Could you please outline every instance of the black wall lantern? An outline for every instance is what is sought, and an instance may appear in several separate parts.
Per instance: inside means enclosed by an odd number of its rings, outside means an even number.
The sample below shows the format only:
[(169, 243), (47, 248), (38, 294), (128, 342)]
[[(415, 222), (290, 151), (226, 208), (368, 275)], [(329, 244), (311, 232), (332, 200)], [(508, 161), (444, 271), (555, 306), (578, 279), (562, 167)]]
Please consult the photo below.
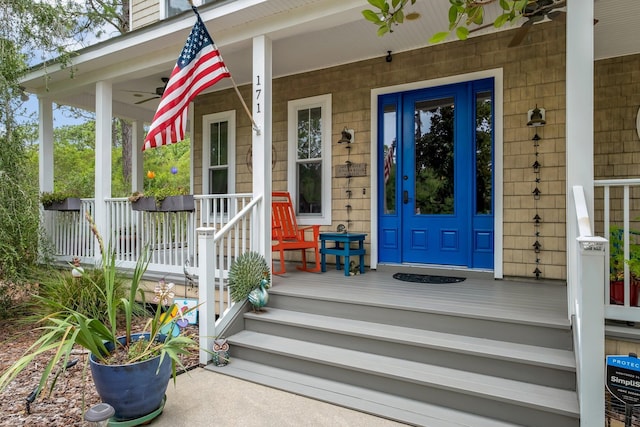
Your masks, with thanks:
[(340, 140), (338, 140), (338, 144), (351, 143), (353, 142), (354, 136), (354, 130), (352, 129), (348, 129), (345, 127), (342, 131)]

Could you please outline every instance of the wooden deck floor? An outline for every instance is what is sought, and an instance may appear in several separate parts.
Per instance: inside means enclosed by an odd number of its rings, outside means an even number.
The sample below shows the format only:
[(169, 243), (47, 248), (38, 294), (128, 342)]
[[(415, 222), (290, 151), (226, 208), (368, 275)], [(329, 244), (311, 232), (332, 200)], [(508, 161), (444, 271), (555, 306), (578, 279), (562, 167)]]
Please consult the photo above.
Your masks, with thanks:
[(287, 274), (273, 277), (273, 290), (312, 297), (342, 301), (359, 301), (383, 307), (403, 308), (408, 310), (455, 313), (463, 316), (492, 319), (500, 318), (509, 319), (513, 322), (519, 322), (564, 327), (568, 325), (566, 288), (563, 284), (543, 282), (534, 280), (526, 281), (495, 280), (487, 274), (467, 273), (463, 271), (425, 271), (425, 274), (433, 274), (466, 277), (464, 281), (458, 283), (438, 284), (429, 284), (400, 281), (392, 277), (396, 271), (388, 267), (378, 270), (367, 270), (365, 274), (346, 277), (342, 271), (331, 269), (324, 273), (310, 273), (298, 271), (292, 266), (287, 268)]

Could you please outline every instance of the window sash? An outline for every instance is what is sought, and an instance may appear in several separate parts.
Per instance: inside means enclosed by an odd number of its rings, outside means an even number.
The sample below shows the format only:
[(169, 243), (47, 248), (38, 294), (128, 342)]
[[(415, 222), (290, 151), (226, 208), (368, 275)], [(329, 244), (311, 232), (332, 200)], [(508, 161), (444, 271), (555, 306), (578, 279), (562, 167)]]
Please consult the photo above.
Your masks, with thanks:
[(331, 94), (290, 101), (288, 106), (289, 134), (288, 188), (294, 202), (299, 223), (305, 225), (315, 224), (326, 225), (331, 225), (331, 192), (332, 188), (331, 169)]

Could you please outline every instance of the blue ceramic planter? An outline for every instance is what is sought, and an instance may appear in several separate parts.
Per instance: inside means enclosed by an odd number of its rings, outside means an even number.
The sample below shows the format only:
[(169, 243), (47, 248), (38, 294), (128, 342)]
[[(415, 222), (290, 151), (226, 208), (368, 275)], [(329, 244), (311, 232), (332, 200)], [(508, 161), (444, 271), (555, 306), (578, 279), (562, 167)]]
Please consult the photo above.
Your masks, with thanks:
[[(97, 362), (91, 354), (90, 361), (91, 371), (96, 389), (103, 402), (110, 404), (115, 410), (114, 419), (119, 420), (131, 420), (140, 418), (157, 410), (161, 406), (171, 375), (171, 359), (166, 355), (158, 372), (159, 357), (136, 363), (124, 365), (104, 365)], [(149, 334), (132, 334), (133, 341), (142, 335), (148, 338)], [(112, 350), (113, 346), (107, 343), (107, 349)], [(122, 343), (126, 340), (121, 336), (118, 340)]]

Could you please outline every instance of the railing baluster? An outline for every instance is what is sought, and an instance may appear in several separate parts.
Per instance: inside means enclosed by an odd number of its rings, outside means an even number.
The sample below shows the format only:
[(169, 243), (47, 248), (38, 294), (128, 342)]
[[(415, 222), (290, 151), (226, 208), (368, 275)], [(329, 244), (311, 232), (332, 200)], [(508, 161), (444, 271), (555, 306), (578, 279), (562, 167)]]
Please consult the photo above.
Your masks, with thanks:
[[(631, 214), (631, 189), (640, 187), (640, 179), (614, 179), (610, 180), (595, 180), (595, 187), (603, 187), (603, 201), (602, 227), (605, 238), (611, 238), (616, 229), (612, 229), (612, 223), (620, 224), (620, 208), (622, 211), (622, 220), (621, 245), (622, 257), (627, 261), (631, 256), (631, 234), (632, 218), (634, 222), (638, 214)], [(606, 251), (603, 282), (605, 286), (605, 318), (627, 321), (640, 321), (640, 311), (636, 306), (639, 301), (633, 301), (631, 297), (635, 294), (632, 290), (633, 283), (628, 265), (626, 261), (622, 267), (624, 276), (623, 283), (624, 289), (622, 303), (611, 303), (616, 294), (612, 295), (611, 286), (616, 286), (610, 284), (610, 277), (613, 273), (611, 259), (614, 255), (611, 250), (611, 245), (607, 245)]]

